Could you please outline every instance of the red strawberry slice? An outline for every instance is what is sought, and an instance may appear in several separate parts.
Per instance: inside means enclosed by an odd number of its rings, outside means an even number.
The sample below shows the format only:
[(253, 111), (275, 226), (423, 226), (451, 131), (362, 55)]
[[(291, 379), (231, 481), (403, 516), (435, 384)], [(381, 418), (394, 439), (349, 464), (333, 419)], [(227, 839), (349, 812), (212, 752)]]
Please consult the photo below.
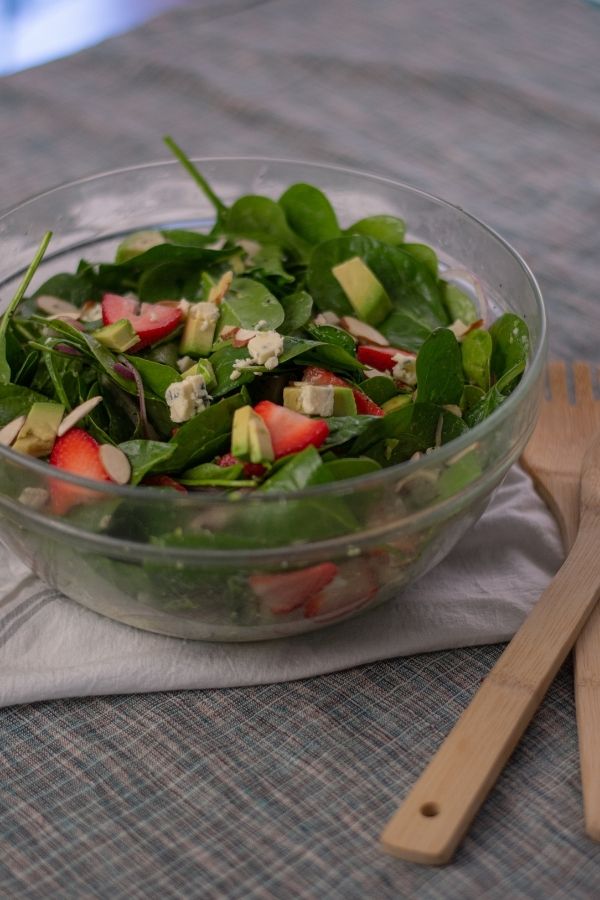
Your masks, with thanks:
[(314, 419), (267, 400), (262, 400), (254, 407), (254, 411), (263, 419), (270, 434), (274, 452), (276, 458), (300, 451), (311, 445), (318, 447), (324, 442), (329, 433), (329, 427), (325, 421), (320, 419)]
[(350, 613), (368, 605), (375, 595), (378, 588), (378, 582), (374, 569), (369, 560), (362, 558), (345, 562), (341, 565), (335, 578), (330, 581), (320, 592), (313, 594), (306, 604), (304, 610), (304, 616), (308, 618), (318, 617), (324, 621), (329, 621), (346, 616)]
[(356, 404), (358, 414), (374, 416), (384, 416), (384, 410), (363, 392), (357, 389), (353, 389), (353, 392)]
[[(55, 442), (49, 461), (51, 465), (76, 475), (99, 481), (111, 481), (100, 460), (100, 445), (88, 432), (79, 428), (71, 428)], [(64, 515), (72, 506), (99, 498), (98, 493), (77, 486), (59, 482), (52, 478), (50, 487), (52, 511), (58, 515)]]
[[(262, 477), (267, 470), (265, 466), (260, 463), (256, 463), (246, 462), (243, 467), (243, 474), (245, 478), (258, 477)], [(240, 461), (231, 453), (226, 454), (217, 458), (217, 465), (221, 467), (228, 467), (239, 464)]]
[(136, 299), (108, 293), (103, 296), (102, 303), (102, 316), (104, 325), (110, 325), (124, 318), (129, 320), (133, 328), (140, 338), (140, 342), (132, 348), (135, 352), (153, 343), (171, 333), (180, 323), (182, 319), (182, 310), (166, 303), (139, 303)]
[(255, 574), (249, 577), (250, 586), (260, 601), (262, 613), (280, 615), (289, 613), (301, 607), (316, 594), (323, 590), (336, 576), (338, 569), (336, 565), (329, 562), (325, 562), (304, 569), (278, 573)]
[(330, 371), (314, 366), (304, 368), (303, 381), (315, 385), (328, 385), (352, 387), (353, 394), (356, 404), (358, 414), (377, 416), (384, 416), (382, 408), (375, 403), (363, 392), (359, 389), (354, 387), (344, 380)]
[(404, 354), (416, 359), (417, 354), (409, 350), (391, 347), (386, 348), (367, 345), (362, 345), (357, 350), (357, 358), (364, 364), (380, 371), (388, 371), (393, 369), (396, 363), (395, 356), (400, 353)]
[(149, 475), (144, 477), (141, 483), (144, 485), (149, 485), (164, 488), (174, 489), (175, 490), (187, 494), (188, 492), (186, 487), (171, 477), (165, 474), (157, 474), (153, 475)]
[(328, 370), (315, 366), (309, 366), (304, 369), (302, 380), (307, 383), (316, 385), (348, 386), (348, 382)]

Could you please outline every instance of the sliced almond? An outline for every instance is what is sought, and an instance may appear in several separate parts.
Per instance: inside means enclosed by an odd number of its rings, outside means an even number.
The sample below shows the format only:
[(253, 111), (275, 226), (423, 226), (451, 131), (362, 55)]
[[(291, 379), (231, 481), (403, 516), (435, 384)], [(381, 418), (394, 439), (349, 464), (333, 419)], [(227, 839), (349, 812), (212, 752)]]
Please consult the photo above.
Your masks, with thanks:
[(26, 415), (22, 415), (7, 423), (0, 431), (0, 444), (6, 446), (11, 446), (15, 440), (26, 420)]
[(340, 320), (338, 316), (333, 311), (327, 310), (319, 313), (314, 319), (314, 324), (321, 325), (338, 325)]
[(258, 332), (254, 330), (238, 328), (233, 338), (233, 347), (238, 348), (247, 346), (249, 342)]
[(102, 320), (102, 308), (100, 303), (95, 301), (86, 301), (81, 308), (79, 317), (82, 322), (92, 322)]
[(222, 329), (218, 337), (222, 340), (227, 340), (233, 338), (237, 333), (240, 327), (231, 325), (225, 325)]
[(457, 319), (448, 327), (454, 334), (458, 341), (461, 341), (471, 329), (471, 325), (466, 325), (462, 320)]
[(378, 330), (354, 317), (350, 316), (340, 318), (339, 325), (352, 336), (356, 338), (359, 343), (373, 344), (379, 346), (389, 346), (389, 342)]
[(78, 422), (87, 415), (102, 401), (102, 397), (98, 395), (85, 401), (71, 411), (61, 422), (56, 435), (60, 437), (63, 435)]
[(77, 318), (79, 317), (80, 311), (72, 304), (57, 297), (49, 295), (41, 295), (36, 298), (36, 304), (38, 308), (49, 316), (67, 316)]
[(131, 465), (125, 453), (117, 447), (109, 444), (104, 444), (100, 446), (99, 452), (100, 460), (106, 472), (111, 480), (117, 484), (123, 485), (129, 482), (131, 475)]
[(233, 279), (233, 271), (230, 270), (224, 273), (219, 280), (217, 284), (212, 287), (207, 298), (208, 302), (212, 302), (218, 305), (221, 303), (231, 284)]

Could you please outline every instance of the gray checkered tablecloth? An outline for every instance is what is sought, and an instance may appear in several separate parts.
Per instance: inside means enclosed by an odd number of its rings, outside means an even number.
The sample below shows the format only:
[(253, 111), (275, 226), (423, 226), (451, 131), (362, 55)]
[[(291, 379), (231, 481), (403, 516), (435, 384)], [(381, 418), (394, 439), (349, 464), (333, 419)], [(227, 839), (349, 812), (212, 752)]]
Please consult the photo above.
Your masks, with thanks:
[[(491, 647), (437, 653), (382, 662), (336, 674), (282, 685), (48, 702), (0, 710), (0, 896), (10, 898), (480, 898), (600, 897), (600, 849), (583, 832), (571, 671), (565, 667), (451, 866), (433, 871), (384, 856), (377, 845), (378, 832), (466, 704), (501, 650)], [(276, 155), (345, 164), (402, 179), (461, 205), (488, 222), (518, 247), (539, 277), (549, 308), (553, 354), (599, 361), (598, 230), (600, 219), (600, 9), (581, 0), (372, 0), (211, 0), (203, 0), (81, 54), (0, 81), (0, 207), (59, 182), (107, 168), (164, 157), (159, 136), (169, 131), (193, 155)]]

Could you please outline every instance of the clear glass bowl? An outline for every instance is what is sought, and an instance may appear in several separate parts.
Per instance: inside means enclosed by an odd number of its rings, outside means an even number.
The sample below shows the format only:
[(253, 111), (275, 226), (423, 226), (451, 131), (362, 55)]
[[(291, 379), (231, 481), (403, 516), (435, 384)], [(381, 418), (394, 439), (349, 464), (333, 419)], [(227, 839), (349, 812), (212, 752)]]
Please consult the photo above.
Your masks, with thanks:
[[(531, 354), (527, 370), (515, 391), (491, 417), (457, 440), (424, 457), (359, 478), (316, 487), (294, 494), (249, 494), (237, 499), (217, 493), (181, 493), (146, 487), (117, 487), (59, 473), (44, 463), (0, 447), (0, 537), (39, 577), (77, 602), (108, 617), (144, 629), (185, 638), (226, 641), (258, 640), (305, 632), (345, 618), (390, 599), (440, 561), (485, 508), (491, 494), (521, 452), (534, 426), (540, 397), (546, 349), (545, 317), (541, 296), (533, 276), (519, 255), (493, 231), (457, 207), (394, 181), (344, 169), (283, 160), (236, 158), (197, 160), (198, 166), (226, 203), (247, 192), (278, 197), (291, 183), (303, 181), (318, 185), (330, 198), (343, 225), (370, 214), (389, 213), (406, 219), (411, 238), (433, 245), (446, 265), (465, 267), (480, 279), (495, 314), (510, 310), (525, 318), (531, 331)], [(117, 242), (128, 232), (146, 228), (199, 227), (212, 223), (212, 208), (177, 163), (159, 163), (111, 172), (62, 186), (33, 198), (0, 216), (0, 291), (5, 305), (46, 230), (55, 232), (49, 253), (37, 275), (38, 284), (55, 272), (73, 270), (80, 256), (95, 261), (111, 259)], [(95, 491), (94, 501), (74, 507), (63, 519), (31, 505), (32, 487), (48, 490), (52, 479)], [(289, 579), (305, 578), (300, 570), (332, 562), (338, 572), (317, 603), (289, 610)], [(265, 574), (284, 573), (268, 601), (254, 590)], [(166, 544), (164, 534), (179, 535)]]

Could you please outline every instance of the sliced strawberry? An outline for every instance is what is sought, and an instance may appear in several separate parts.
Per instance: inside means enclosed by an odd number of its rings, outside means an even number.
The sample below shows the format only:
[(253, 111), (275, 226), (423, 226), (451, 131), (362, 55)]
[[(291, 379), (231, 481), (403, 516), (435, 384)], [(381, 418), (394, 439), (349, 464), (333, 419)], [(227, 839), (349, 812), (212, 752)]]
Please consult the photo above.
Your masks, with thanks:
[(187, 488), (179, 482), (168, 475), (164, 474), (156, 474), (154, 475), (148, 475), (143, 478), (142, 484), (171, 489), (184, 493), (188, 493)]
[[(73, 427), (56, 440), (49, 461), (51, 465), (76, 475), (100, 481), (111, 481), (100, 460), (100, 446), (90, 434), (82, 429)], [(52, 478), (51, 485), (51, 503), (53, 512), (58, 515), (64, 515), (72, 506), (98, 498), (98, 493), (77, 486), (59, 482)]]
[[(243, 467), (243, 474), (245, 478), (260, 477), (267, 471), (265, 466), (260, 463), (256, 463), (246, 462)], [(239, 464), (240, 461), (233, 454), (229, 453), (217, 458), (217, 464), (221, 467), (228, 467)]]
[(358, 414), (377, 416), (384, 416), (382, 408), (375, 403), (363, 392), (335, 374), (327, 370), (314, 366), (304, 368), (303, 381), (315, 385), (327, 385), (351, 387), (356, 404)]
[(348, 382), (328, 370), (314, 366), (309, 366), (304, 369), (302, 381), (314, 385), (348, 386)]
[(329, 562), (325, 562), (304, 569), (278, 573), (256, 574), (249, 577), (250, 586), (259, 599), (263, 613), (280, 615), (289, 613), (301, 607), (315, 595), (322, 591), (336, 576), (338, 569), (336, 565)]
[(135, 352), (153, 343), (171, 333), (180, 323), (182, 319), (182, 310), (178, 307), (157, 303), (139, 303), (136, 299), (108, 293), (103, 296), (102, 303), (102, 316), (104, 325), (113, 324), (123, 318), (128, 319), (140, 339), (139, 343), (132, 348)]
[(377, 404), (363, 392), (358, 389), (353, 389), (353, 392), (358, 414), (374, 416), (383, 416), (385, 411)]
[(320, 592), (314, 593), (306, 603), (304, 610), (304, 616), (308, 618), (318, 617), (325, 621), (341, 618), (358, 609), (368, 605), (378, 590), (378, 581), (373, 567), (368, 559), (361, 558), (347, 561), (341, 565), (335, 578), (330, 581)]
[(402, 350), (398, 348), (390, 347), (380, 347), (368, 345), (358, 346), (357, 353), (357, 357), (359, 361), (366, 365), (381, 371), (388, 371), (393, 369), (396, 363), (394, 359), (397, 353), (401, 353), (416, 358), (416, 353), (409, 350)]
[(329, 427), (323, 419), (314, 419), (267, 400), (262, 400), (254, 407), (254, 411), (263, 419), (270, 434), (274, 452), (276, 458), (300, 451), (311, 445), (318, 447), (324, 442), (329, 433)]

